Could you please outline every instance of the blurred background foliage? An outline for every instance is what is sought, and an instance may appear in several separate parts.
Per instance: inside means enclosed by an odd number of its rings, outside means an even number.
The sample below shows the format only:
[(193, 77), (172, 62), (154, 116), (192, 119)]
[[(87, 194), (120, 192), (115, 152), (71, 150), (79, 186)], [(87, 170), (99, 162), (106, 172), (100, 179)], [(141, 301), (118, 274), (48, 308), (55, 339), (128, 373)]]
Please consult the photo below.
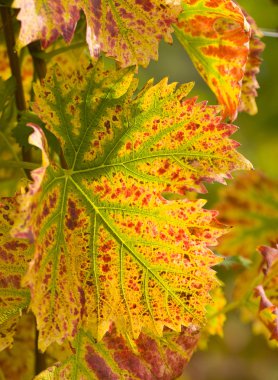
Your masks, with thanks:
[[(180, 380), (278, 380), (278, 351), (268, 343), (264, 336), (256, 334), (255, 327), (245, 323), (241, 320), (239, 310), (227, 314), (223, 337), (210, 337), (206, 350), (198, 350), (194, 355)], [(278, 76), (277, 72), (278, 52), (278, 38), (264, 36), (263, 41), (266, 46), (263, 55), (263, 61), (258, 79), (260, 85), (259, 94), (257, 100), (258, 112), (254, 117), (241, 112), (234, 123), (239, 127), (238, 131), (233, 138), (241, 144), (239, 151), (252, 162), (255, 170), (261, 171), (267, 176), (274, 179), (278, 179)], [(211, 104), (216, 104), (216, 98), (199, 75), (182, 47), (175, 38), (172, 46), (161, 43), (159, 53), (159, 62), (152, 61), (148, 68), (139, 70), (140, 83), (141, 87), (149, 78), (155, 78), (156, 82), (164, 77), (168, 77), (170, 82), (176, 81), (180, 83), (194, 81), (195, 85), (190, 96), (198, 96), (198, 100), (207, 100)], [(270, 0), (242, 0), (238, 2), (255, 20), (261, 30), (278, 32), (278, 2)], [(224, 289), (227, 300), (231, 301), (235, 280), (238, 273), (232, 268), (218, 270), (219, 276), (224, 284)], [(207, 185), (208, 193), (200, 196), (208, 200), (207, 208), (213, 208), (218, 200), (218, 192), (224, 185), (214, 184)], [(233, 181), (228, 180), (227, 188), (231, 186)], [(258, 242), (258, 245), (266, 242)], [(235, 172), (234, 177), (238, 176)]]

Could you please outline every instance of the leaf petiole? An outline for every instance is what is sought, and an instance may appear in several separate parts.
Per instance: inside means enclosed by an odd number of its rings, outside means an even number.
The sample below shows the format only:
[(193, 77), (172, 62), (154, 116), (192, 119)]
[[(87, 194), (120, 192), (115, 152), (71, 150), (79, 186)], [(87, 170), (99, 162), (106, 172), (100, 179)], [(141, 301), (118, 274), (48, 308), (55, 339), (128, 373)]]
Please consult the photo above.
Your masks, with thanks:
[(39, 167), (40, 165), (36, 163), (27, 162), (23, 161), (4, 161), (0, 160), (0, 168), (21, 168), (31, 170), (33, 170)]

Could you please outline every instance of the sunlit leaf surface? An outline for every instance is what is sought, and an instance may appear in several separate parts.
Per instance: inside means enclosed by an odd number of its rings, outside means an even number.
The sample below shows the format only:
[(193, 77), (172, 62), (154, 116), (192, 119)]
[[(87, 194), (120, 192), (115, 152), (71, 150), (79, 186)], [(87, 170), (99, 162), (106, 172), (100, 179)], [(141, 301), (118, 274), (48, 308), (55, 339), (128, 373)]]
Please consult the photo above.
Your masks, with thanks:
[(225, 232), (215, 219), (216, 213), (202, 209), (205, 200), (168, 201), (160, 195), (165, 191), (183, 194), (188, 188), (203, 191), (201, 180), (223, 180), (232, 170), (251, 166), (234, 148), (237, 144), (227, 138), (236, 128), (221, 122), (217, 108), (185, 98), (191, 86), (183, 85), (177, 89), (175, 84), (168, 85), (165, 80), (154, 86), (149, 82), (136, 98), (132, 97), (134, 89), (133, 69), (106, 71), (100, 62), (93, 69), (75, 74), (65, 80), (59, 69), (50, 73), (43, 86), (36, 88), (37, 102), (33, 108), (59, 140), (63, 149), (67, 170), (48, 160), (46, 142), (39, 128), (33, 126), (32, 142), (42, 150), (44, 165), (32, 173), (34, 182), (21, 200), (21, 213), (15, 230), (16, 236), (28, 237), (35, 241), (35, 256), (25, 281), (31, 288), (32, 296), (31, 306), (37, 318), (40, 335), (40, 346), (43, 350), (52, 342), (73, 339), (81, 326), (88, 328), (97, 339), (101, 339), (113, 321), (120, 333), (124, 332), (136, 339), (143, 328), (160, 337), (165, 326), (177, 331), (183, 326), (202, 325), (205, 317), (205, 306), (210, 300), (209, 292), (216, 284), (211, 266), (220, 261), (207, 247), (217, 245), (217, 238)]
[(229, 116), (232, 120), (236, 117), (239, 104), (241, 89), (241, 84), (244, 74), (245, 65), (247, 61), (249, 49), (248, 44), (250, 36), (250, 28), (239, 7), (232, 0), (183, 0), (183, 11), (179, 18), (179, 22), (174, 27), (177, 37), (188, 53), (194, 64), (204, 79), (218, 98), (219, 103), (223, 105), (225, 110), (224, 116)]
[(20, 9), (18, 17), (22, 24), (19, 38), (22, 44), (24, 45), (41, 38), (44, 49), (61, 35), (68, 44), (72, 39), (82, 10), (86, 17), (87, 26), (86, 37), (90, 52), (92, 57), (98, 57), (102, 51), (119, 61), (123, 67), (137, 63), (146, 67), (150, 59), (157, 59), (158, 42), (163, 38), (167, 43), (172, 41), (171, 35), (172, 29), (171, 24), (176, 21), (181, 8), (178, 0), (140, 0), (132, 1), (121, 0), (117, 1), (91, 0), (79, 0), (71, 1), (61, 0), (53, 2), (52, 0), (15, 0), (13, 6)]

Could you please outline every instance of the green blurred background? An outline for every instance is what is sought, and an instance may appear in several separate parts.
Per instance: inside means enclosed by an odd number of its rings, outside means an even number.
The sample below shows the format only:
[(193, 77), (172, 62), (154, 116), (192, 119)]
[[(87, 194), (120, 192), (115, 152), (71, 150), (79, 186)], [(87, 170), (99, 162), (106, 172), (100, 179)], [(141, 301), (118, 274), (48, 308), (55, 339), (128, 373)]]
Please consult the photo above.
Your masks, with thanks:
[[(238, 313), (229, 313), (224, 329), (224, 338), (216, 337), (211, 337), (206, 351), (199, 351), (195, 353), (184, 374), (180, 379), (193, 380), (278, 380), (278, 350), (270, 348), (264, 336), (255, 336), (251, 330), (251, 326), (243, 324), (240, 319)], [(257, 102), (259, 113), (253, 117), (246, 114), (240, 114), (235, 123), (240, 129), (233, 137), (241, 143), (240, 152), (251, 161), (255, 169), (262, 171), (271, 178), (278, 179), (278, 37), (264, 37), (263, 40), (266, 46), (263, 56), (263, 61), (258, 79), (260, 86)], [(168, 77), (170, 82), (176, 81), (181, 83), (195, 81), (195, 86), (190, 96), (198, 95), (199, 100), (208, 100), (210, 104), (216, 104), (216, 98), (199, 75), (177, 40), (174, 40), (173, 46), (161, 43), (159, 53), (159, 62), (152, 62), (147, 69), (140, 69), (139, 75), (141, 85), (154, 76), (156, 82), (164, 77)], [(237, 2), (246, 9), (262, 30), (278, 31), (278, 4), (270, 0), (242, 0)], [(224, 185), (213, 184), (208, 186), (208, 193), (205, 197), (209, 200), (207, 207), (212, 208), (217, 198), (217, 189)], [(224, 276), (224, 280), (230, 281), (231, 274), (227, 272)]]

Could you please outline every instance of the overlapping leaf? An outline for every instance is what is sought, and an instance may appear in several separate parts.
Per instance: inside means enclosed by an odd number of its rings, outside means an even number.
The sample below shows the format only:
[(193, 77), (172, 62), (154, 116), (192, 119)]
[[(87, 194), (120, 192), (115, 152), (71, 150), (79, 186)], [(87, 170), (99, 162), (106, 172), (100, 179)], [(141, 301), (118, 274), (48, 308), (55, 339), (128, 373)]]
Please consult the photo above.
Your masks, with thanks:
[(179, 22), (174, 27), (176, 35), (181, 43), (185, 48), (197, 69), (216, 95), (220, 104), (224, 105), (225, 109), (224, 116), (228, 116), (233, 120), (236, 116), (240, 98), (241, 88), (245, 65), (247, 61), (249, 49), (248, 44), (250, 36), (250, 28), (239, 7), (232, 0), (183, 0), (183, 11), (179, 18)]
[(10, 237), (9, 232), (12, 228), (16, 201), (14, 198), (2, 198), (0, 201), (0, 351), (12, 345), (13, 338), (17, 325), (18, 320), (21, 314), (22, 310), (28, 306), (30, 298), (28, 289), (21, 289), (21, 283), (22, 276), (26, 273), (28, 264), (31, 258), (30, 243), (21, 239), (17, 239)]
[(259, 250), (263, 256), (264, 260), (263, 270), (264, 272), (264, 278), (261, 284), (257, 286), (255, 290), (255, 294), (260, 297), (260, 311), (259, 315), (262, 322), (266, 326), (270, 333), (270, 339), (274, 339), (278, 342), (278, 249), (267, 246), (261, 246)]
[(201, 335), (197, 346), (201, 349), (206, 349), (208, 344), (209, 337), (213, 335), (217, 335), (223, 338), (223, 330), (224, 324), (226, 320), (226, 316), (223, 310), (227, 302), (222, 288), (218, 287), (213, 290), (212, 294), (212, 302), (207, 307), (207, 322), (205, 326), (201, 331)]
[(12, 348), (6, 348), (4, 351), (0, 352), (0, 380), (30, 380), (34, 378), (35, 374), (35, 331), (34, 316), (30, 314), (23, 314), (17, 325), (17, 330)]
[(265, 44), (261, 41), (262, 33), (257, 26), (254, 20), (243, 10), (245, 16), (251, 28), (251, 34), (249, 50), (248, 58), (243, 79), (242, 84), (241, 96), (240, 100), (239, 111), (244, 111), (252, 115), (257, 114), (257, 107), (255, 99), (257, 95), (257, 90), (259, 87), (256, 77), (259, 72), (262, 60), (260, 56), (264, 49)]
[[(11, 165), (11, 161), (16, 162), (20, 161), (20, 151), (18, 146), (15, 142), (11, 135), (11, 130), (15, 123), (14, 101), (13, 97), (15, 89), (15, 82), (14, 78), (10, 78), (4, 82), (0, 77), (0, 196), (10, 196), (14, 195), (17, 181), (24, 175), (24, 171), (16, 168)], [(8, 160), (9, 164), (6, 164)]]
[[(277, 291), (274, 278), (275, 280), (276, 263), (272, 268), (272, 261), (270, 252), (275, 251), (273, 248), (266, 249), (262, 247), (260, 251), (264, 256), (265, 265), (261, 265), (261, 256), (257, 251), (257, 247), (261, 244), (270, 245), (274, 245), (277, 241), (278, 203), (278, 185), (277, 181), (271, 180), (264, 175), (258, 172), (251, 172), (247, 174), (239, 176), (232, 186), (224, 192), (221, 191), (221, 202), (215, 206), (220, 212), (220, 220), (226, 224), (233, 225), (233, 230), (227, 236), (222, 238), (218, 250), (222, 255), (241, 255), (252, 260), (250, 266), (238, 276), (236, 283), (234, 294), (234, 298), (239, 304), (242, 317), (245, 321), (252, 322), (254, 328), (258, 332), (265, 334), (266, 330), (258, 320), (257, 316), (259, 307), (259, 294), (261, 297), (261, 310), (259, 315), (265, 326), (268, 326), (274, 335), (277, 322), (275, 318), (275, 309), (277, 302), (275, 295)], [(257, 289), (254, 294), (255, 287)]]
[(249, 258), (253, 258), (258, 255), (256, 251), (257, 246), (264, 244), (269, 244), (276, 241), (277, 235), (278, 211), (278, 185), (277, 181), (271, 180), (256, 170), (245, 174), (238, 177), (231, 186), (220, 191), (220, 197), (221, 201), (215, 206), (220, 213), (220, 220), (225, 224), (234, 226), (231, 232), (222, 238), (218, 250), (222, 254), (226, 256), (233, 255), (240, 255)]
[(74, 353), (62, 363), (52, 367), (38, 376), (35, 380), (59, 380), (89, 380), (93, 379), (102, 380), (138, 379), (151, 380), (171, 380), (176, 378), (181, 375), (184, 365), (188, 362), (197, 343), (199, 335), (198, 331), (193, 331), (190, 329), (185, 330), (180, 334), (167, 331), (162, 339), (152, 338), (142, 333), (136, 341), (134, 349), (131, 348), (127, 341), (112, 328), (109, 333), (107, 333), (102, 342), (96, 342), (94, 338), (88, 333), (80, 331), (73, 345)]
[[(20, 59), (21, 75), (22, 81), (25, 94), (25, 100), (30, 101), (30, 93), (32, 84), (33, 76), (33, 68), (32, 59), (30, 55), (26, 54), (26, 51), (21, 51), (21, 61)], [(4, 80), (9, 79), (12, 75), (6, 46), (0, 42), (0, 77)]]
[(235, 143), (227, 138), (235, 127), (221, 123), (221, 117), (216, 116), (219, 108), (184, 99), (191, 86), (184, 85), (177, 89), (175, 84), (169, 85), (164, 80), (154, 87), (150, 82), (133, 100), (134, 82), (132, 69), (106, 71), (99, 62), (91, 71), (78, 73), (65, 80), (58, 69), (48, 76), (43, 87), (36, 89), (37, 99), (34, 109), (60, 141), (68, 167), (64, 170), (53, 163), (48, 163), (45, 141), (41, 140), (39, 128), (34, 127), (33, 143), (43, 150), (44, 166), (33, 172), (34, 182), (29, 191), (22, 199), (22, 213), (16, 231), (17, 236), (30, 237), (35, 240), (36, 252), (26, 280), (32, 291), (32, 308), (37, 317), (40, 333), (40, 345), (43, 350), (54, 340), (73, 339), (80, 326), (88, 327), (99, 340), (114, 321), (118, 330), (136, 338), (143, 327), (161, 336), (164, 325), (179, 331), (182, 325), (200, 324), (204, 319), (204, 307), (209, 301), (209, 290), (215, 286), (214, 272), (209, 268), (219, 261), (207, 247), (216, 245), (216, 239), (224, 233), (215, 220), (215, 213), (201, 209), (205, 201), (166, 201), (160, 194), (165, 191), (182, 192), (188, 188), (202, 189), (201, 180), (223, 180), (230, 170), (249, 167), (249, 163), (234, 150)]
[(171, 24), (175, 22), (180, 11), (180, 0), (161, 0), (111, 1), (76, 0), (70, 2), (63, 0), (53, 2), (48, 0), (39, 1), (29, 0), (15, 0), (13, 6), (21, 9), (18, 17), (22, 24), (19, 39), (23, 45), (41, 38), (43, 47), (46, 47), (61, 34), (67, 43), (72, 39), (81, 10), (85, 13), (87, 24), (87, 41), (92, 57), (98, 57), (101, 51), (116, 59), (124, 66), (135, 64), (147, 65), (150, 59), (157, 59), (158, 42), (163, 38), (168, 42), (172, 42), (171, 35), (172, 29)]

